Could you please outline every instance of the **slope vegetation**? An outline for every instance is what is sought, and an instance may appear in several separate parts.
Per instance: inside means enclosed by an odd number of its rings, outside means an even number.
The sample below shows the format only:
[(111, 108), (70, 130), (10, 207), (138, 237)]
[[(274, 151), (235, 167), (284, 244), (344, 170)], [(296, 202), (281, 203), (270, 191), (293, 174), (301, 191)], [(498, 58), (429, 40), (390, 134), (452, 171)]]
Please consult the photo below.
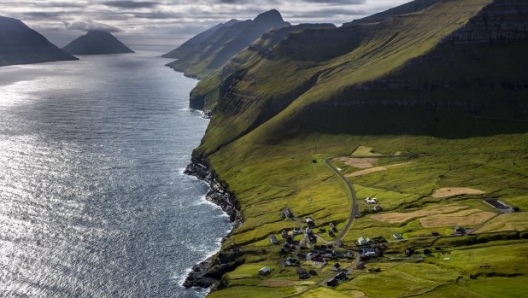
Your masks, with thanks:
[(355, 25), (329, 30), (306, 30), (290, 36), (276, 46), (274, 50), (243, 66), (220, 84), (220, 95), (210, 127), (198, 152), (208, 154), (247, 134), (261, 142), (267, 140), (273, 142), (291, 134), (306, 132), (362, 134), (410, 134), (446, 137), (460, 137), (522, 131), (526, 130), (528, 79), (526, 68), (528, 60), (523, 53), (527, 42), (527, 5), (521, 1), (466, 0), (462, 1), (443, 1), (415, 13), (392, 17), (380, 23)]

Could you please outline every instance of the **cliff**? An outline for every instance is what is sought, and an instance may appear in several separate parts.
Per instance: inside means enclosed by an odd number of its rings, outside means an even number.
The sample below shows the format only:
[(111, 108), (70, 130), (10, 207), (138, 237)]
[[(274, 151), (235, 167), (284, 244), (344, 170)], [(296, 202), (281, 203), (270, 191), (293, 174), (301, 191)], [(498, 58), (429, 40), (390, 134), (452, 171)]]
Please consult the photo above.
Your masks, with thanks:
[(0, 16), (0, 66), (20, 64), (27, 64), (53, 61), (78, 60), (78, 59), (60, 49), (51, 43), (44, 37), (24, 24), (19, 20)]
[[(289, 23), (285, 22), (279, 12), (275, 10), (272, 10), (259, 15), (253, 20), (249, 20), (237, 22), (228, 22), (227, 24), (213, 28), (214, 35), (207, 31), (195, 41), (182, 45), (181, 49), (177, 49), (163, 56), (171, 56), (176, 53), (188, 53), (188, 55), (178, 56), (178, 60), (166, 65), (176, 70), (183, 72), (188, 76), (198, 77), (202, 78), (218, 69), (242, 50), (266, 32), (273, 29), (289, 26)], [(200, 41), (198, 47), (191, 46), (196, 41)], [(193, 49), (190, 54), (184, 47)]]
[(335, 29), (307, 30), (289, 36), (270, 51), (239, 67), (218, 85), (218, 105), (214, 108), (210, 128), (196, 154), (209, 154), (244, 136), (263, 142), (273, 142), (292, 134), (316, 132), (358, 134), (413, 134), (453, 138), (509, 132), (526, 131), (527, 103), (528, 60), (523, 53), (527, 47), (527, 4), (522, 1), (467, 0), (463, 1), (441, 1), (418, 12), (390, 17), (378, 23), (354, 24)]
[(110, 33), (101, 31), (89, 31), (84, 35), (74, 40), (67, 45), (63, 48), (66, 52), (77, 55), (92, 55), (111, 54), (134, 53), (134, 52), (120, 41), (114, 36)]
[(187, 41), (177, 48), (161, 56), (165, 58), (179, 59), (183, 59), (188, 56), (196, 52), (201, 50), (207, 46), (207, 40), (221, 28), (225, 27), (229, 27), (239, 22), (239, 21), (234, 19), (224, 23), (219, 24), (193, 37)]

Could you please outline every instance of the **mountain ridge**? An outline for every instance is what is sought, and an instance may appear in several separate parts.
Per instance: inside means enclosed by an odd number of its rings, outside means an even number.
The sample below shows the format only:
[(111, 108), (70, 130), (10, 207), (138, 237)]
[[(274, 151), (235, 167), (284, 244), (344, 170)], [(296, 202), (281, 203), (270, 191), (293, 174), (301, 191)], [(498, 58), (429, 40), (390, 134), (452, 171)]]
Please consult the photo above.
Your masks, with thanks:
[[(212, 73), (222, 66), (243, 49), (249, 45), (267, 31), (291, 25), (284, 21), (278, 10), (271, 10), (260, 14), (253, 20), (233, 22), (229, 25), (221, 26), (213, 30), (214, 34), (206, 34), (206, 38), (200, 42), (200, 49), (195, 49), (196, 51), (173, 62), (167, 64), (167, 66), (182, 72), (187, 76), (203, 78), (207, 75)], [(178, 52), (177, 48), (170, 53)]]

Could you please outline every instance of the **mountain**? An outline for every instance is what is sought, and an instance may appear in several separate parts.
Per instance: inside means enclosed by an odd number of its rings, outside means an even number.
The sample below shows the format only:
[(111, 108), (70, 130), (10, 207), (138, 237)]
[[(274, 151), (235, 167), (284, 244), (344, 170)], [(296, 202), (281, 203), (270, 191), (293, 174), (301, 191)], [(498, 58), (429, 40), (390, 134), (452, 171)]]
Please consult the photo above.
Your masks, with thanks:
[[(163, 56), (179, 58), (178, 60), (166, 65), (176, 70), (184, 72), (187, 76), (202, 77), (215, 71), (267, 31), (283, 27), (289, 26), (289, 23), (285, 22), (280, 14), (277, 10), (271, 10), (258, 15), (254, 20), (238, 21), (232, 21), (222, 25), (213, 28), (203, 33), (194, 41), (190, 41), (186, 43), (179, 48)], [(187, 55), (180, 56), (176, 53), (187, 53)], [(191, 46), (199, 41), (199, 46)], [(192, 49), (190, 51), (184, 48)]]
[(241, 22), (237, 20), (233, 19), (227, 22), (219, 24), (193, 37), (184, 43), (179, 47), (172, 51), (161, 56), (165, 58), (182, 59), (200, 50), (206, 46), (206, 40), (210, 37), (221, 28), (231, 26), (239, 22)]
[[(188, 172), (211, 182), (207, 198), (222, 206), (236, 226), (206, 269), (196, 265), (186, 285), (214, 284), (211, 297), (237, 297), (249, 294), (258, 297), (396, 297), (412, 295), (416, 297), (518, 297), (524, 291), (528, 272), (524, 254), (528, 206), (525, 189), (528, 161), (528, 3), (523, 0), (455, 0), (427, 1), (419, 0), (337, 28), (311, 28), (290, 33), (280, 29), (268, 33), (235, 56), (219, 70), (201, 81), (192, 93), (191, 105), (211, 110), (212, 117), (200, 146), (194, 150)], [(314, 262), (306, 261), (309, 251), (318, 250), (320, 255), (331, 245), (333, 249), (323, 256), (334, 269), (310, 275), (305, 271), (316, 268)], [(340, 257), (362, 244), (364, 237), (370, 237), (369, 248), (383, 252), (383, 257), (369, 258), (362, 247), (349, 258)], [(484, 204), (488, 198), (498, 199), (519, 212), (506, 215)], [(317, 237), (289, 235), (309, 218)], [(338, 274), (337, 262), (352, 272), (348, 277)], [(380, 203), (374, 208), (363, 199), (376, 196)], [(269, 268), (266, 277), (258, 275), (261, 268)], [(487, 211), (492, 220), (477, 218)], [(457, 192), (458, 186), (471, 192)], [(455, 215), (450, 208), (463, 211)]]
[(67, 52), (76, 55), (91, 55), (112, 54), (131, 53), (135, 53), (110, 33), (102, 31), (90, 31), (82, 36), (74, 40), (67, 45), (63, 49)]
[(272, 48), (291, 34), (296, 34), (304, 30), (317, 29), (335, 29), (335, 25), (331, 24), (300, 24), (300, 25), (285, 27), (269, 31), (263, 35), (240, 53), (236, 57), (228, 62), (218, 71), (202, 79), (192, 91), (191, 96), (190, 107), (194, 109), (205, 110), (212, 110), (217, 103), (220, 95), (220, 85), (227, 86), (230, 80), (237, 78), (233, 74), (245, 64), (258, 60), (260, 56), (264, 56), (272, 53)]
[(197, 153), (209, 154), (243, 137), (252, 137), (273, 142), (289, 135), (302, 133), (395, 134), (427, 135), (453, 138), (527, 130), (528, 106), (528, 58), (524, 53), (528, 48), (528, 4), (519, 0), (466, 0), (462, 1), (440, 1), (419, 11), (402, 15), (386, 14), (387, 18), (371, 23), (350, 24), (336, 29), (305, 30), (289, 36), (268, 52), (259, 53), (257, 58), (228, 71), (232, 74), (211, 88), (218, 99), (209, 128)]
[(53, 61), (74, 60), (78, 59), (60, 49), (51, 43), (44, 37), (24, 24), (19, 20), (0, 16), (0, 66), (20, 64), (27, 64)]

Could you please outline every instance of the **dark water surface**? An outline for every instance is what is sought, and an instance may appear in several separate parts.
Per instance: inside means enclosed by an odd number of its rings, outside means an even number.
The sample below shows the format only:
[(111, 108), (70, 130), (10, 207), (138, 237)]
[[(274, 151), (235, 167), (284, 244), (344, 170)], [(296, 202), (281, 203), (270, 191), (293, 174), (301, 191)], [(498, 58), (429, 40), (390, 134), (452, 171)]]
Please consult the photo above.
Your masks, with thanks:
[(218, 208), (207, 203), (203, 198), (207, 188), (205, 184), (183, 174), (183, 168), (189, 163), (191, 150), (198, 145), (208, 122), (188, 109), (188, 94), (197, 83), (163, 66), (168, 60), (141, 54), (84, 57), (79, 61), (5, 67), (0, 68), (0, 297), (201, 297), (206, 293), (183, 289), (180, 285), (189, 267), (218, 249), (220, 240), (231, 227), (226, 217)]

